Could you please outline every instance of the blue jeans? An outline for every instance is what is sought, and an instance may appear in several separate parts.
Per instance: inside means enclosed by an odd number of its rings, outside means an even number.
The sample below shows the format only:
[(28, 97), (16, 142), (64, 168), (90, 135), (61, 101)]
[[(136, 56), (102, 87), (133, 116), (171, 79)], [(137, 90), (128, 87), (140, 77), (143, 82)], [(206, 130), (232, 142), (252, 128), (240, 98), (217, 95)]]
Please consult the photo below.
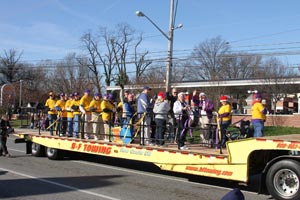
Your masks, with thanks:
[(253, 137), (263, 137), (264, 122), (262, 121), (252, 121), (252, 124), (254, 131)]
[(156, 126), (155, 137), (155, 143), (158, 145), (164, 145), (164, 136), (166, 128), (166, 120), (164, 119), (155, 119)]
[(53, 132), (54, 128), (52, 127), (55, 127), (55, 124), (53, 124), (54, 122), (55, 120), (56, 122), (57, 116), (56, 114), (48, 114), (49, 124), (50, 126), (51, 124), (50, 131), (50, 135), (53, 135)]
[(73, 118), (67, 118), (68, 128), (68, 136), (71, 136), (69, 137), (73, 136)]
[(80, 128), (80, 124), (81, 116), (80, 114), (75, 114), (74, 117), (74, 127), (73, 131), (74, 129), (74, 135), (75, 133), (74, 137), (79, 137)]

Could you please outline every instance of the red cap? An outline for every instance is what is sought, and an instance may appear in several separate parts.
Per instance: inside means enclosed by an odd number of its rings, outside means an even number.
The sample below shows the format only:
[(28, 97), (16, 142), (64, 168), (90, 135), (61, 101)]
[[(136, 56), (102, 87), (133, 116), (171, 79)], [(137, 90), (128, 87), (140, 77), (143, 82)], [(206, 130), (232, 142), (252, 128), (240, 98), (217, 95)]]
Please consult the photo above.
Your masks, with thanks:
[(228, 101), (227, 100), (227, 96), (221, 96), (220, 98), (220, 102)]
[(157, 95), (157, 96), (163, 98), (161, 99), (165, 99), (165, 96), (164, 92), (159, 92)]

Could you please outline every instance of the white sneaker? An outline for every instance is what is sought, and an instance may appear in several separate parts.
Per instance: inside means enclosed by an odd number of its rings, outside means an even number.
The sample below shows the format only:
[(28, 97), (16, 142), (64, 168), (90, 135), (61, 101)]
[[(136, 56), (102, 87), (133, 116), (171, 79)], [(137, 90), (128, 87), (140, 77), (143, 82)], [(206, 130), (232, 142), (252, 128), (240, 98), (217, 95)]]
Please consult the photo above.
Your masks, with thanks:
[(94, 140), (98, 140), (98, 137), (96, 136), (94, 136)]
[(185, 146), (180, 147), (180, 150), (188, 150), (189, 148), (184, 145)]
[(84, 139), (89, 139), (89, 138), (88, 134), (84, 134)]

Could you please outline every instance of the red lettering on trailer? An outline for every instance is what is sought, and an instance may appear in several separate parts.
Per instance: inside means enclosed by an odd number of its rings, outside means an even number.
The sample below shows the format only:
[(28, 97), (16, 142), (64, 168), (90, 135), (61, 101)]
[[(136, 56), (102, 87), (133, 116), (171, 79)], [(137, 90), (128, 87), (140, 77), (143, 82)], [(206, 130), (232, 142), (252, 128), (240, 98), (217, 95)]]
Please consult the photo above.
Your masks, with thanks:
[(278, 143), (277, 146), (277, 148), (286, 148), (287, 146), (287, 144), (283, 143)]
[(227, 176), (232, 176), (233, 172), (229, 171), (224, 171), (223, 170), (222, 175)]
[(88, 152), (104, 154), (109, 155), (111, 153), (111, 149), (113, 148), (109, 147), (95, 144), (84, 144), (84, 148), (83, 151)]
[(294, 143), (292, 143), (288, 145), (288, 148), (294, 149), (298, 148), (298, 145)]
[(200, 167), (190, 166), (186, 166), (186, 170), (190, 171), (203, 172), (201, 173), (213, 174), (217, 176), (221, 176), (219, 175), (226, 176), (232, 176), (233, 174), (233, 172), (231, 171), (225, 171), (214, 169), (209, 168), (205, 167)]
[(82, 143), (77, 143), (75, 142), (71, 144), (71, 149), (74, 150), (80, 150), (83, 146), (83, 149), (82, 149), (84, 152), (91, 153), (105, 154), (107, 155), (111, 154), (111, 149), (113, 148), (109, 146), (105, 146), (96, 144), (83, 144), (82, 146)]

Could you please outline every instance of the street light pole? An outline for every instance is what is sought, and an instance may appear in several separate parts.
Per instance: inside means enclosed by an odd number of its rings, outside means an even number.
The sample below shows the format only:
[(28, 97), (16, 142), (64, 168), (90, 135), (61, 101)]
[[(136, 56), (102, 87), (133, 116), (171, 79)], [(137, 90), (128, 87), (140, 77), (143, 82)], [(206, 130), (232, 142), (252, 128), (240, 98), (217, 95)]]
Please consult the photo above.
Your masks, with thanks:
[(172, 76), (171, 72), (172, 72), (173, 46), (173, 35), (174, 29), (183, 27), (182, 26), (182, 24), (178, 25), (178, 27), (174, 28), (173, 24), (174, 14), (174, 0), (171, 0), (170, 5), (170, 11), (169, 30), (168, 35), (163, 31), (147, 16), (142, 12), (137, 10), (136, 15), (140, 17), (144, 17), (153, 25), (163, 34), (163, 36), (167, 38), (168, 42), (167, 58), (166, 73), (166, 82), (165, 80), (166, 86), (166, 92), (168, 92), (170, 88), (170, 80)]
[(173, 24), (174, 6), (174, 0), (171, 0), (170, 7), (170, 11), (169, 28), (168, 46), (167, 67), (166, 68), (166, 92), (169, 92), (170, 88), (170, 80), (172, 76), (172, 70), (171, 72), (172, 67), (173, 47), (173, 33), (174, 29)]
[(22, 81), (24, 80), (20, 80), (20, 88), (19, 101), (19, 106), (21, 109), (22, 97)]

